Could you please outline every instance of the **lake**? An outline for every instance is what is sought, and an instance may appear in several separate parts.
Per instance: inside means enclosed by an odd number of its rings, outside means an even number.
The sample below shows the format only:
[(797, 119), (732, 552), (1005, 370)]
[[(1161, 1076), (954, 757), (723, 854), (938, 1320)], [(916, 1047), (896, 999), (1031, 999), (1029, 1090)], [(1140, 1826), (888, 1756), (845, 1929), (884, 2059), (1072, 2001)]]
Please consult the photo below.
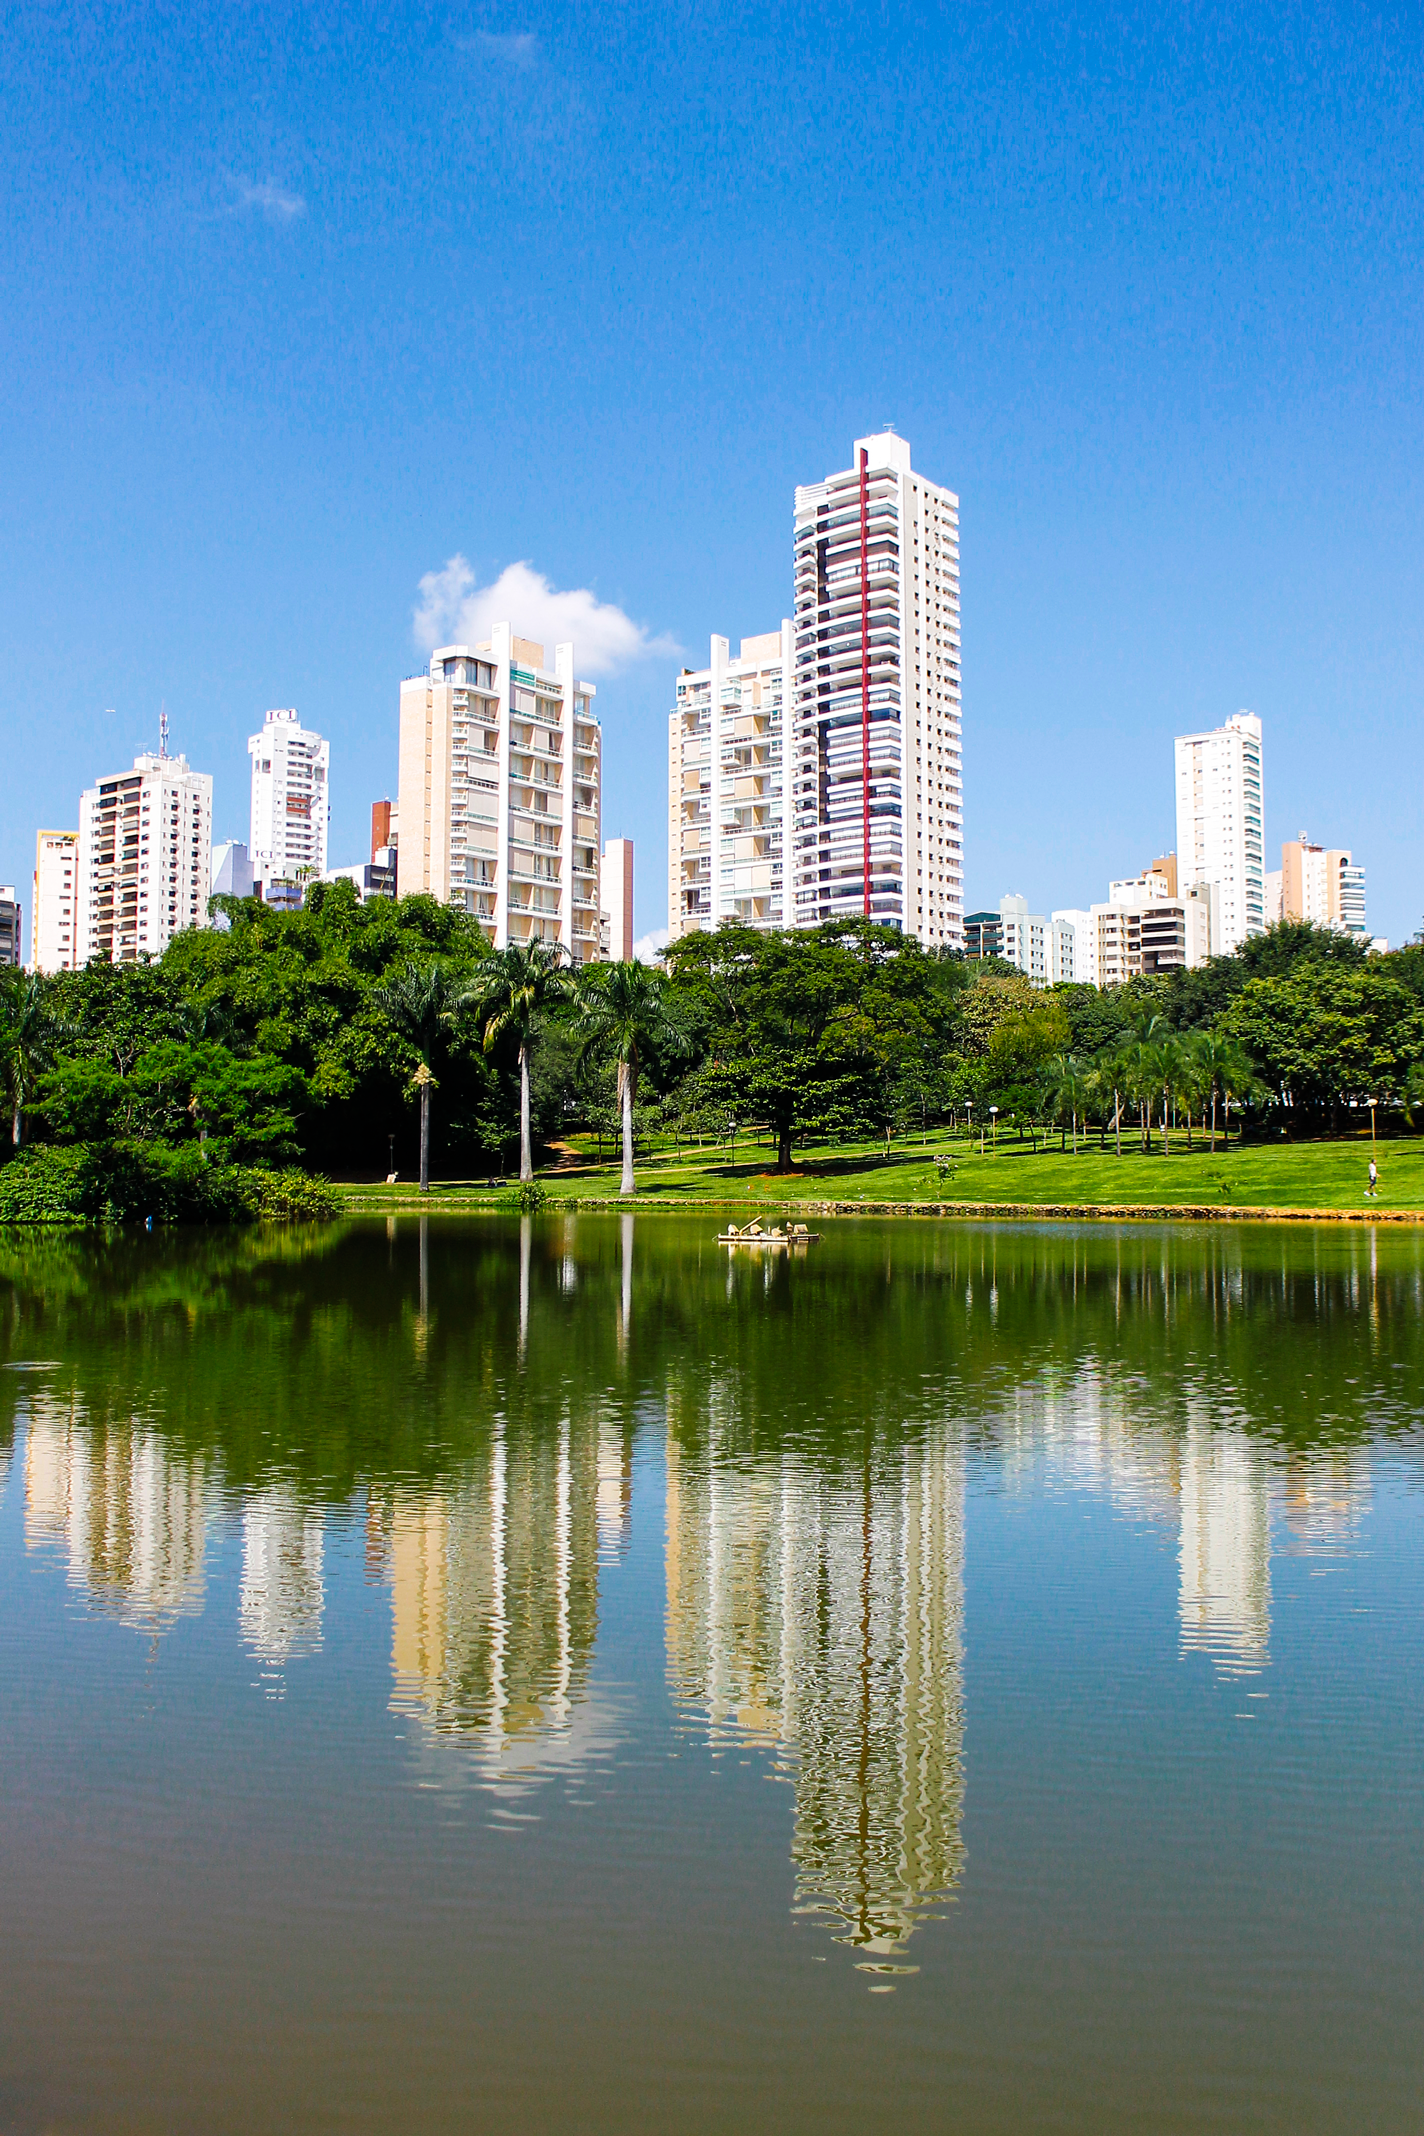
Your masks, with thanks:
[(713, 1216), (391, 1221), (288, 1233), (0, 1236), (0, 2128), (19, 2132), (589, 2130), (1418, 2130), (1424, 2075), (1424, 1234), (1400, 1228), (842, 1222), (794, 1257), (718, 1248)]

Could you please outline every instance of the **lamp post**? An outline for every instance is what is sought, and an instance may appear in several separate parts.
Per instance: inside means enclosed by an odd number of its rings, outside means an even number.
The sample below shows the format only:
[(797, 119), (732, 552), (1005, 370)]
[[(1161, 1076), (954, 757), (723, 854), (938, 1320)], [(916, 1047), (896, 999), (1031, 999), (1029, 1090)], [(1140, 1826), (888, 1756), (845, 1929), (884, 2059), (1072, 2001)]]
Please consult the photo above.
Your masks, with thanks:
[(996, 1105), (990, 1105), (989, 1109), (994, 1153), (996, 1154), (997, 1144), (997, 1117), (999, 1109)]
[(973, 1101), (966, 1101), (966, 1128), (968, 1137), (972, 1142), (972, 1123)]
[(1376, 1116), (1377, 1096), (1370, 1096), (1367, 1100), (1370, 1109), (1371, 1127), (1372, 1155), (1375, 1147), (1376, 1139)]

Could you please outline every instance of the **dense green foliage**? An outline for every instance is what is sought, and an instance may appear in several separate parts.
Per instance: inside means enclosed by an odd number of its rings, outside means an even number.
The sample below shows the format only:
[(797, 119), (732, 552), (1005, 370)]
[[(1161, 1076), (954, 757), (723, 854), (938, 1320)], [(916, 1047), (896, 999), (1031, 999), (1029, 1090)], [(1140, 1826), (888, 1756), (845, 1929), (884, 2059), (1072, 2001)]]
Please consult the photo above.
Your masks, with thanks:
[(1424, 1119), (1424, 949), (1376, 957), (1334, 932), (1289, 922), (1197, 971), (1160, 974), (1108, 991), (1079, 985), (1037, 990), (1008, 965), (964, 963), (865, 922), (783, 934), (728, 927), (673, 944), (662, 976), (618, 965), (571, 976), (550, 953), (492, 952), (474, 920), (424, 897), (361, 905), (346, 883), (314, 886), (299, 913), (220, 898), (221, 926), (180, 935), (160, 963), (0, 981), (0, 1071), (17, 1159), (5, 1169), (0, 1217), (203, 1219), (291, 1207), (294, 1177), (424, 1172), (421, 1155), (445, 1178), (510, 1168), (573, 1127), (625, 1142), (625, 1179), (637, 1141), (769, 1131), (785, 1170), (797, 1144), (968, 1120), (1032, 1138), (1096, 1133), (1100, 1147), (1154, 1147), (1153, 1136), (1331, 1132), (1370, 1099), (1400, 1128)]
[(0, 1168), (0, 1223), (156, 1222), (165, 1223), (276, 1221), (326, 1219), (336, 1213), (337, 1201), (328, 1185), (299, 1170), (246, 1166), (210, 1161), (199, 1145), (116, 1141), (33, 1146)]

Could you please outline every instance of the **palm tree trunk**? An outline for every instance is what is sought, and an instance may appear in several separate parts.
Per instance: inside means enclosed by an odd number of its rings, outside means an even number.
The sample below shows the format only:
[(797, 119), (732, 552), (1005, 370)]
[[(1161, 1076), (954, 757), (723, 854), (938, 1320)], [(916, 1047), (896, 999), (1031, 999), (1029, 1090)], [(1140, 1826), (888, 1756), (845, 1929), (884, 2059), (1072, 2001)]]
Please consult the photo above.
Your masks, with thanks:
[(421, 1085), (420, 1102), (420, 1193), (427, 1194), (429, 1189), (430, 1090), (428, 1083)]
[(530, 1128), (530, 1092), (529, 1051), (527, 1041), (522, 1041), (519, 1050), (520, 1082), (520, 1184), (532, 1181), (533, 1173)]
[(630, 1063), (619, 1063), (619, 1077), (622, 1119), (623, 1166), (620, 1188), (620, 1194), (631, 1195), (635, 1192), (632, 1089), (632, 1075)]
[(23, 1114), (22, 1105), (18, 1096), (14, 1102), (12, 1122), (12, 1145), (17, 1150), (21, 1147), (23, 1130)]
[(1164, 1156), (1169, 1155), (1169, 1101), (1167, 1089), (1164, 1085), (1163, 1128)]
[(1115, 1106), (1114, 1121), (1116, 1152), (1117, 1157), (1121, 1158), (1121, 1103), (1118, 1091), (1114, 1088), (1114, 1094)]
[(1211, 1093), (1211, 1138), (1210, 1143), (1211, 1153), (1214, 1154), (1215, 1150), (1216, 1118), (1216, 1107), (1217, 1095), (1214, 1083)]

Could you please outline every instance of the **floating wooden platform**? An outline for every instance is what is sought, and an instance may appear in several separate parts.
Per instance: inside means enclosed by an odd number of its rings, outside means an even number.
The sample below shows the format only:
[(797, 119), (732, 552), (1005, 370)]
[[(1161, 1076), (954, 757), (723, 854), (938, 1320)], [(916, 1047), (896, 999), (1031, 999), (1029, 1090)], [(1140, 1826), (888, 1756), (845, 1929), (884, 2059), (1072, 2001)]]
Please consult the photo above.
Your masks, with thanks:
[(787, 1233), (776, 1231), (751, 1233), (734, 1231), (717, 1235), (717, 1243), (732, 1246), (779, 1248), (800, 1248), (819, 1241), (821, 1235), (804, 1229)]

